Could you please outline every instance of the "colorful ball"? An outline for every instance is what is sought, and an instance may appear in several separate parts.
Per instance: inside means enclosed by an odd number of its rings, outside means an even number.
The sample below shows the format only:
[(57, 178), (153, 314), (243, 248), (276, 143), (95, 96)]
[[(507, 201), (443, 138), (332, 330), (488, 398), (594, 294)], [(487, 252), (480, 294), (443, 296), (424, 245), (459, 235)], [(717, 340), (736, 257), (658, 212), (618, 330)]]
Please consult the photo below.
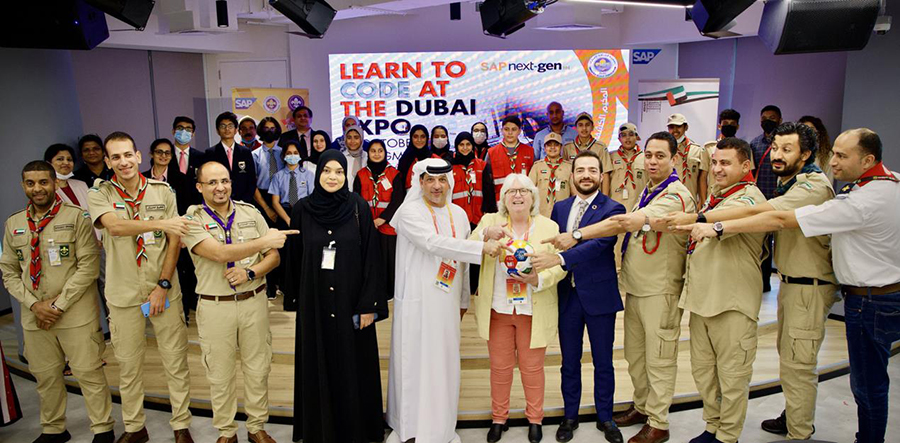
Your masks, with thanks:
[[(535, 251), (533, 246), (529, 242), (522, 240), (514, 240), (507, 243), (507, 245), (514, 251), (511, 256), (515, 258), (515, 266), (508, 269), (508, 274), (530, 274), (533, 270), (530, 258), (525, 255), (528, 254), (533, 254)], [(513, 263), (511, 259), (509, 263)]]

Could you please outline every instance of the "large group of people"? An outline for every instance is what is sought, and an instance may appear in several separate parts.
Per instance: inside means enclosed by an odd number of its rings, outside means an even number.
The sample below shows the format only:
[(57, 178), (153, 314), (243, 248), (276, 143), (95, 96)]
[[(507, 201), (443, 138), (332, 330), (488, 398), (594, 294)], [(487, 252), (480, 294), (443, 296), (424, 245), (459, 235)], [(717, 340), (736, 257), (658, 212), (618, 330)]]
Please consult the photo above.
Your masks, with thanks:
[[(21, 305), (26, 357), (41, 400), (39, 443), (68, 442), (63, 371), (68, 366), (81, 387), (96, 443), (141, 443), (149, 441), (143, 410), (146, 318), (152, 325), (168, 390), (175, 442), (189, 443), (191, 421), (187, 329), (194, 311), (218, 443), (237, 443), (237, 360), (242, 368), (246, 427), (251, 443), (274, 443), (266, 429), (272, 345), (268, 300), (283, 296), (285, 310), (297, 312), (294, 382), (294, 442), (383, 442), (387, 423), (390, 442), (445, 443), (460, 441), (455, 431), (460, 394), (460, 325), (472, 300), (478, 335), (487, 342), (490, 364), (491, 425), (485, 440), (499, 442), (508, 426), (514, 369), (518, 367), (524, 392), (529, 442), (543, 441), (546, 348), (559, 337), (564, 416), (554, 438), (570, 442), (580, 424), (585, 329), (590, 343), (596, 425), (609, 443), (625, 442), (620, 427), (643, 425), (628, 443), (660, 443), (670, 439), (668, 412), (674, 398), (683, 312), (689, 312), (691, 371), (703, 404), (704, 431), (690, 443), (737, 443), (744, 424), (757, 345), (760, 306), (774, 265), (779, 276), (777, 345), (786, 410), (760, 425), (767, 431), (802, 441), (815, 433), (817, 360), (831, 306), (843, 295), (852, 388), (858, 407), (858, 443), (883, 442), (887, 419), (888, 361), (891, 343), (900, 338), (897, 307), (900, 296), (900, 176), (884, 167), (879, 135), (866, 128), (846, 130), (832, 144), (821, 120), (810, 116), (783, 123), (780, 108), (767, 105), (760, 113), (761, 134), (749, 143), (736, 137), (741, 115), (732, 108), (719, 113), (717, 140), (701, 144), (688, 137), (689, 121), (677, 113), (642, 142), (635, 123), (621, 123), (615, 152), (594, 137), (594, 116), (582, 112), (568, 126), (560, 103), (547, 105), (548, 125), (531, 144), (523, 142), (519, 116), (503, 117), (498, 141), (491, 146), (483, 121), (452, 138), (446, 127), (414, 125), (396, 167), (388, 164), (386, 142), (368, 137), (356, 116), (345, 116), (340, 137), (312, 129), (313, 113), (307, 106), (294, 109), (292, 130), (270, 117), (257, 121), (225, 111), (213, 121), (220, 141), (204, 151), (194, 147), (195, 121), (183, 115), (173, 119), (172, 138), (151, 143), (149, 168), (141, 173), (142, 152), (126, 132), (82, 136), (76, 149), (57, 143), (21, 170), (27, 206), (7, 219), (0, 263), (5, 287)], [(624, 353), (634, 391), (632, 406), (614, 415), (613, 343), (617, 313), (624, 311)], [(124, 434), (114, 437), (110, 390), (103, 370), (105, 345), (101, 324), (107, 318), (120, 379)], [(390, 367), (381, 368), (375, 325), (391, 314)], [(388, 369), (387, 410), (383, 410), (381, 370)]]

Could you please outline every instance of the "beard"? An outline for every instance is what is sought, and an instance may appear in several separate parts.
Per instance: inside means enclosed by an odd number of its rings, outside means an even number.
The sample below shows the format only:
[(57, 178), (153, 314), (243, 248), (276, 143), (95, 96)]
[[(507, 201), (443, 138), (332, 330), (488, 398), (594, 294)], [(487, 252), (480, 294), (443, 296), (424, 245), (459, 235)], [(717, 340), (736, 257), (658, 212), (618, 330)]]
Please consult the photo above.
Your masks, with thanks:
[(594, 181), (589, 185), (585, 185), (580, 181), (575, 183), (575, 186), (579, 193), (583, 195), (590, 195), (599, 189), (600, 184), (599, 181)]
[(800, 171), (804, 165), (804, 162), (800, 162), (792, 165), (790, 164), (784, 163), (784, 167), (781, 171), (773, 169), (773, 174), (779, 177), (789, 177), (794, 175)]

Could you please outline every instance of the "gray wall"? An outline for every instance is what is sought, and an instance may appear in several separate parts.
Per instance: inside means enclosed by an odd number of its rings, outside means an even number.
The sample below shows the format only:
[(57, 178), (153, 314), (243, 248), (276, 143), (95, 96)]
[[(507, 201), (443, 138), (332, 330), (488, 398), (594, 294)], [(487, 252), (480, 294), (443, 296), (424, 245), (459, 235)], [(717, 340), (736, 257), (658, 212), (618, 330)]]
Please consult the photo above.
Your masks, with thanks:
[[(0, 70), (0, 83), (3, 87), (3, 92), (0, 96), (0, 120), (7, 124), (8, 139), (18, 142), (5, 144), (0, 165), (0, 185), (5, 191), (0, 198), (0, 214), (3, 221), (9, 215), (24, 208), (26, 200), (20, 184), (21, 168), (29, 161), (41, 158), (46, 147), (55, 142), (75, 143), (82, 132), (82, 121), (73, 76), (72, 58), (69, 51), (18, 49), (0, 48), (0, 57), (4, 62), (4, 68)], [(5, 288), (0, 288), (0, 310), (10, 308), (10, 300)]]

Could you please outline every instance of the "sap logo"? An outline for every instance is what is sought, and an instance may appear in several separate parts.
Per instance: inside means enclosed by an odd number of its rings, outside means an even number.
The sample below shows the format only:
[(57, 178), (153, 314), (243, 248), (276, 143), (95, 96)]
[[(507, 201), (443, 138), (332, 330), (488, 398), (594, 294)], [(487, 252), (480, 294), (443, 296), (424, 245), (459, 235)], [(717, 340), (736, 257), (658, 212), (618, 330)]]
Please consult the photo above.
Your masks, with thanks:
[(234, 103), (236, 109), (249, 109), (254, 103), (258, 99), (254, 98), (236, 98)]
[(632, 60), (633, 64), (637, 65), (640, 64), (648, 64), (657, 56), (661, 49), (637, 49), (633, 51)]

